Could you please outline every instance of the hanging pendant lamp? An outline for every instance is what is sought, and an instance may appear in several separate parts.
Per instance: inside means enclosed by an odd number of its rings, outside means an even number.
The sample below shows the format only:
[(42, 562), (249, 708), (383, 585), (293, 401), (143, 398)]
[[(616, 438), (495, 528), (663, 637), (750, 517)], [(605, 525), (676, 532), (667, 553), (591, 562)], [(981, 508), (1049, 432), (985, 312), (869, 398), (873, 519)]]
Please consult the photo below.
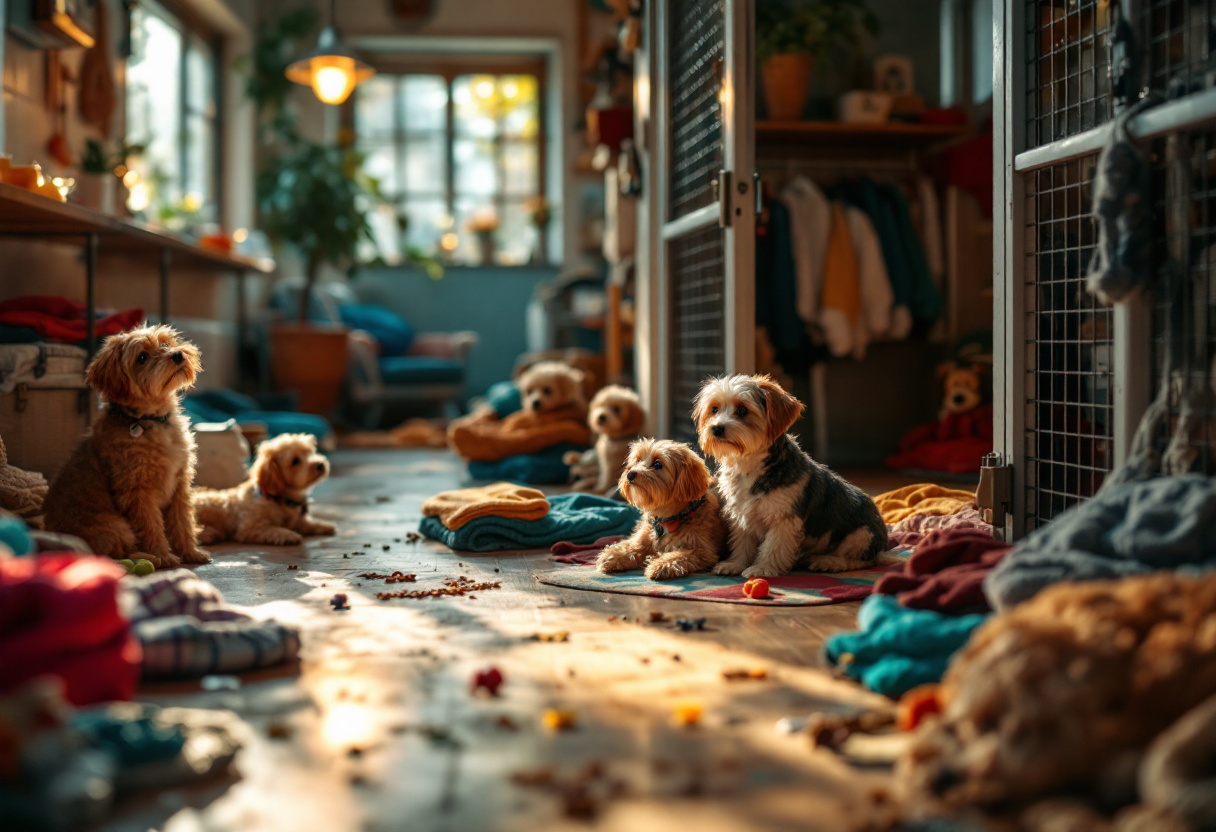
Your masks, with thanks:
[(287, 78), (296, 83), (311, 86), (317, 98), (326, 104), (337, 105), (345, 101), (357, 85), (373, 76), (376, 71), (359, 58), (356, 53), (344, 44), (335, 26), (335, 0), (330, 1), (330, 24), (320, 33), (316, 47), (305, 56), (289, 65), (285, 73)]

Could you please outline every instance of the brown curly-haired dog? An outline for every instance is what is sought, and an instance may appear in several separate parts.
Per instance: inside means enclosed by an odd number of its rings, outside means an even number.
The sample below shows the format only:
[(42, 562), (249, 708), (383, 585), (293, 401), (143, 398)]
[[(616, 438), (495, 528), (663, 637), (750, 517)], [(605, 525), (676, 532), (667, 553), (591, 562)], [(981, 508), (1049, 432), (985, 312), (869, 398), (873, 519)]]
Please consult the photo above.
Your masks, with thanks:
[(199, 547), (189, 491), (195, 472), (196, 444), (181, 411), (178, 392), (192, 386), (201, 368), (199, 351), (168, 326), (145, 326), (109, 337), (87, 369), (87, 382), (106, 402), (88, 435), (79, 443), (52, 483), (45, 502), (47, 530), (82, 537), (97, 554), (120, 559), (139, 553), (160, 568), (180, 567), (181, 562), (206, 563), (211, 557)]
[(594, 449), (583, 452), (571, 451), (563, 456), (563, 463), (572, 466), (573, 490), (606, 494), (616, 485), (627, 459), (631, 442), (637, 438), (644, 425), (646, 416), (636, 392), (620, 385), (609, 385), (597, 392), (590, 403), (587, 424), (597, 437)]
[(521, 395), (522, 411), (530, 413), (551, 413), (559, 411), (577, 412), (577, 420), (582, 421), (585, 417), (587, 407), (583, 387), (585, 373), (559, 361), (544, 361), (533, 365), (522, 372), (515, 383)]
[(197, 517), (203, 528), (199, 539), (208, 544), (229, 541), (252, 544), (299, 545), (309, 535), (333, 535), (337, 530), (333, 524), (308, 518), (308, 491), (328, 475), (329, 465), (327, 458), (316, 452), (316, 438), (306, 434), (284, 434), (261, 443), (247, 481), (233, 488), (222, 490), (200, 489), (195, 492), (194, 499)]
[(1118, 803), (1134, 797), (1136, 766), (1149, 743), (1183, 714), (1216, 692), (1216, 576), (1196, 578), (1163, 573), (1112, 581), (1056, 585), (984, 625), (953, 660), (942, 684), (943, 716), (923, 727), (898, 767), (915, 794), (928, 795), (952, 805), (992, 805), (1025, 801), (1070, 789)]
[(621, 493), (628, 502), (642, 511), (643, 515), (631, 537), (605, 548), (596, 561), (597, 570), (607, 573), (629, 570), (645, 566), (645, 576), (654, 580), (672, 579), (712, 568), (725, 548), (726, 529), (720, 514), (718, 496), (711, 491), (712, 480), (705, 463), (685, 444), (668, 440), (642, 439), (633, 444), (619, 483)]

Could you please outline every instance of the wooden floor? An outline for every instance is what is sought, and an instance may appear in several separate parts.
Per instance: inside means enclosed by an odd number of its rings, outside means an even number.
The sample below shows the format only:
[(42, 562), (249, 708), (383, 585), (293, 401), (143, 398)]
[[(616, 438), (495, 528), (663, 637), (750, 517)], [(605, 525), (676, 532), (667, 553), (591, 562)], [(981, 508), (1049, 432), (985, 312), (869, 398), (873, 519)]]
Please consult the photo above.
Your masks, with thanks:
[[(245, 718), (251, 729), (234, 779), (198, 792), (171, 792), (130, 801), (106, 830), (197, 832), (392, 830), (469, 832), (536, 829), (673, 830), (861, 829), (877, 812), (874, 801), (887, 782), (884, 769), (860, 770), (775, 729), (778, 718), (821, 710), (850, 710), (878, 700), (820, 670), (819, 651), (827, 634), (853, 626), (857, 604), (780, 609), (591, 593), (540, 585), (532, 574), (550, 566), (546, 553), (477, 555), (452, 552), (434, 542), (406, 543), (426, 496), (461, 484), (462, 466), (442, 451), (346, 451), (333, 455), (334, 475), (316, 491), (315, 515), (338, 523), (338, 537), (311, 539), (305, 547), (216, 547), (214, 562), (197, 570), (232, 602), (302, 628), (302, 664), (245, 678), (238, 691), (204, 692), (197, 682), (144, 689), (140, 698), (161, 704), (230, 708)], [(358, 572), (416, 572), (419, 589), (462, 576), (478, 581), (502, 581), (502, 588), (474, 593), (476, 597), (377, 601), (382, 582), (357, 578)], [(469, 695), (468, 683), (475, 669), (496, 665), (507, 679), (498, 698)], [(705, 632), (680, 633), (669, 623), (649, 623), (650, 611), (709, 617)], [(694, 730), (673, 725), (673, 708), (686, 702), (703, 706), (703, 722)], [(541, 720), (549, 708), (570, 709), (578, 716), (575, 730), (553, 732)], [(723, 669), (766, 669), (764, 681), (724, 681)], [(327, 602), (336, 591), (350, 596), (351, 610), (335, 613)], [(568, 630), (567, 642), (543, 642), (532, 635)]]

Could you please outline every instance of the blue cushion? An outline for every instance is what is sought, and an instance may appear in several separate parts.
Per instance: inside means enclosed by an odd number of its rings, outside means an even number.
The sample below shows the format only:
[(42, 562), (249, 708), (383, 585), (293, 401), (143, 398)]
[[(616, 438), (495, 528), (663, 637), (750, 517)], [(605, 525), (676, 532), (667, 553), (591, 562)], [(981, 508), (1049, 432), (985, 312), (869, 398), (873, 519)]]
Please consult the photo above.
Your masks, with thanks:
[(464, 365), (459, 360), (421, 356), (398, 356), (379, 359), (379, 368), (384, 384), (431, 384), (462, 383), (464, 379)]
[(414, 340), (414, 331), (408, 322), (395, 313), (383, 307), (369, 304), (350, 304), (341, 306), (339, 310), (343, 323), (353, 328), (363, 330), (372, 335), (380, 343), (382, 357), (402, 356), (408, 351)]
[[(269, 436), (273, 437), (283, 433), (304, 433), (311, 434), (322, 440), (332, 433), (332, 428), (324, 417), (311, 414), (283, 411), (265, 411), (258, 409), (256, 401), (232, 390), (218, 390), (186, 396), (182, 402), (184, 410), (193, 422), (226, 422), (230, 417), (242, 422), (261, 422), (266, 424)], [(240, 407), (244, 403), (253, 407)]]

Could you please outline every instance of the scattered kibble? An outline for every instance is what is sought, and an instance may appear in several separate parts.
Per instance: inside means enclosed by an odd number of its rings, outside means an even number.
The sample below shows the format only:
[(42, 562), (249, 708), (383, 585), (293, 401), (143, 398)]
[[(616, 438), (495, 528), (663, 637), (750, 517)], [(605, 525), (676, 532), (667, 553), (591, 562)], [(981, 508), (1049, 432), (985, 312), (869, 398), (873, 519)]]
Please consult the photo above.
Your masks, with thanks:
[(530, 638), (532, 640), (544, 642), (567, 642), (569, 639), (569, 631), (556, 631), (554, 632), (538, 632), (533, 634)]
[(407, 534), (406, 538), (407, 542), (412, 544), (417, 543), (423, 540), (424, 536), (420, 533), (411, 531)]
[(287, 566), (288, 570), (293, 571), (298, 570), (298, 565), (294, 564), (291, 564)]
[(342, 610), (349, 609), (348, 598), (346, 594), (342, 593), (336, 593), (330, 600), (331, 606), (336, 610)]
[(271, 720), (267, 726), (267, 736), (272, 739), (289, 739), (293, 732), (291, 726), (284, 722), (277, 720)]
[(347, 553), (343, 553), (342, 557), (344, 558), (342, 559), (349, 559), (350, 555)]
[(745, 596), (754, 600), (768, 598), (770, 593), (770, 587), (768, 581), (762, 578), (754, 578), (747, 581), (744, 585), (742, 591)]
[(651, 660), (649, 657), (640, 657), (640, 662), (645, 665), (649, 664)]
[(504, 715), (499, 715), (495, 721), (495, 726), (501, 730), (514, 731), (518, 731), (518, 726), (510, 716), (503, 714)]
[(676, 619), (676, 625), (681, 632), (700, 631), (704, 630), (707, 619), (703, 617), (698, 619), (692, 619), (680, 618)]
[(691, 728), (699, 725), (703, 715), (703, 708), (701, 704), (689, 702), (677, 705), (673, 710), (672, 717), (674, 724), (680, 727)]
[(567, 709), (549, 709), (544, 713), (543, 720), (545, 726), (554, 731), (560, 731), (571, 730), (576, 727), (577, 719), (577, 715), (575, 711)]
[(362, 544), (364, 548), (371, 548), (372, 544), (370, 543), (366, 543)]
[(384, 592), (376, 593), (376, 597), (380, 600), (388, 600), (396, 598), (405, 598), (416, 599), (432, 597), (457, 596), (462, 596), (473, 592), (501, 588), (501, 582), (487, 582), (477, 583), (466, 581), (453, 581), (445, 582), (444, 587), (427, 590)]
[(649, 613), (649, 619), (651, 623), (661, 623), (668, 620), (667, 616), (662, 611), (653, 611)]
[(473, 677), (470, 684), (470, 692), (475, 693), (480, 690), (484, 690), (491, 696), (497, 696), (499, 689), (504, 681), (502, 673), (495, 666), (488, 666), (476, 672)]
[(386, 544), (382, 546), (382, 550), (385, 551), (390, 551), (391, 546)]
[(492, 570), (497, 573), (501, 572), (500, 568), (496, 567)]
[(672, 661), (678, 662), (682, 661), (681, 656), (678, 654), (673, 654), (671, 658), (672, 658)]
[(839, 749), (853, 733), (871, 733), (891, 726), (895, 721), (895, 714), (891, 711), (869, 711), (851, 716), (829, 713), (815, 713), (809, 717), (806, 729), (812, 747), (824, 747), (834, 750)]
[(611, 615), (607, 617), (607, 621), (611, 622), (615, 622), (619, 620), (617, 615)]
[(374, 572), (362, 573), (356, 576), (362, 578), (383, 580), (387, 583), (391, 584), (395, 583), (416, 582), (416, 575), (412, 573), (406, 574), (399, 571), (395, 571), (390, 574), (376, 573)]
[(762, 680), (767, 678), (767, 670), (764, 668), (753, 668), (751, 669), (734, 669), (724, 670), (722, 673), (722, 678), (728, 681), (751, 680)]
[(531, 787), (548, 785), (553, 782), (554, 776), (551, 769), (546, 768), (529, 771), (524, 771), (516, 772), (511, 775), (512, 782), (518, 785)]

